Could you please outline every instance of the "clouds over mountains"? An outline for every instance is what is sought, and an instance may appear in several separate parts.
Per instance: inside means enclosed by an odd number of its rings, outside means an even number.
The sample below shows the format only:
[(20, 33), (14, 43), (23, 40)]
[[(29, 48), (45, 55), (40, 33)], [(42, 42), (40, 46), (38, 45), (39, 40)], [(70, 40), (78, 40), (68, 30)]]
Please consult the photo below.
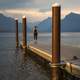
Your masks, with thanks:
[[(2, 13), (6, 15), (6, 16), (10, 16), (14, 18), (15, 17), (19, 17), (21, 20), (21, 16), (26, 15), (29, 21), (34, 22), (43, 20), (48, 17), (51, 17), (51, 5), (56, 1), (60, 3), (61, 3), (62, 12), (61, 14), (62, 16), (63, 17), (69, 13), (72, 12), (80, 13), (80, 0), (64, 0), (61, 2), (61, 0), (0, 0), (0, 13)], [(72, 4), (74, 5), (71, 5)]]

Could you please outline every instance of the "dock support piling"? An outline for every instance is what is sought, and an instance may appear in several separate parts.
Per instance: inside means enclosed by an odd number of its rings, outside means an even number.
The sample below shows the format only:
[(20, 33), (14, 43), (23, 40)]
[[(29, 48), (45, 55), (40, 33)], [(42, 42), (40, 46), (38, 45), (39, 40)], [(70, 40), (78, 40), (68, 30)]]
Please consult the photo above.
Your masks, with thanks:
[(23, 39), (23, 46), (22, 44), (23, 49), (26, 49), (27, 48), (26, 35), (26, 18), (27, 17), (23, 16), (22, 21), (22, 27)]
[(52, 7), (52, 61), (51, 65), (52, 71), (52, 79), (50, 80), (61, 80), (60, 77), (61, 77), (60, 74), (60, 10), (61, 12), (60, 8), (61, 8), (59, 4), (54, 4)]
[(19, 19), (15, 18), (16, 28), (16, 47), (17, 49), (19, 45), (18, 34), (18, 20)]

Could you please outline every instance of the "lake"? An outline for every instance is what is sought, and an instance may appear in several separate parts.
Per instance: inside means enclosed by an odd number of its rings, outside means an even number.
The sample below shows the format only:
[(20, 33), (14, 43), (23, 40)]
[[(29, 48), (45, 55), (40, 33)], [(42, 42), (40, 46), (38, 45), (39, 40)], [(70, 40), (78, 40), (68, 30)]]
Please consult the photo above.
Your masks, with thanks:
[[(61, 33), (61, 44), (64, 45), (72, 46), (76, 47), (80, 47), (80, 33)], [(16, 45), (15, 40), (15, 33), (0, 33), (0, 49), (7, 48), (15, 48), (15, 43)], [(40, 41), (42, 43), (50, 45), (51, 43), (51, 33), (46, 33), (42, 34), (42, 33), (38, 35), (38, 41)], [(28, 38), (27, 36), (28, 44), (32, 41), (33, 41), (33, 34), (31, 33), (30, 35), (29, 33), (27, 34)], [(22, 41), (22, 33), (19, 33), (19, 41)]]
[[(35, 60), (34, 62), (29, 56), (25, 64), (25, 66), (23, 66), (23, 57), (24, 59), (23, 52), (20, 50), (16, 50), (16, 49), (15, 45), (16, 47), (15, 39), (16, 41), (15, 37), (15, 33), (0, 33), (0, 80), (27, 80), (25, 79), (30, 80), (34, 80), (32, 79), (36, 80), (34, 79), (37, 78), (37, 80), (49, 80), (51, 79), (47, 76), (49, 75), (45, 73), (47, 72), (43, 70), (40, 66), (41, 65), (36, 64)], [(64, 45), (72, 46), (80, 48), (80, 33), (62, 33), (61, 36), (61, 44)], [(52, 46), (51, 45), (51, 33), (40, 33), (38, 36), (38, 42), (39, 42), (43, 45), (41, 46), (46, 45)], [(27, 34), (28, 45), (32, 42), (34, 42), (33, 38), (33, 34), (32, 33), (28, 34), (30, 33)], [(19, 41), (22, 41), (22, 33), (19, 33)], [(65, 54), (66, 56), (67, 57), (73, 54)], [(79, 54), (77, 49), (77, 55)], [(49, 47), (48, 51), (50, 49)], [(24, 71), (23, 69), (24, 67)], [(33, 74), (34, 73), (36, 74)]]
[[(16, 45), (15, 40), (16, 40), (15, 35), (15, 33), (0, 33), (0, 80), (50, 80), (49, 74), (48, 74), (46, 70), (45, 70), (38, 64), (36, 64), (38, 63), (31, 58), (32, 57), (27, 56), (27, 60), (25, 60), (26, 56), (25, 58), (24, 52), (20, 49), (16, 49)], [(22, 39), (21, 34), (20, 32), (19, 37), (20, 41)], [(28, 38), (29, 40), (29, 37)]]
[[(72, 46), (76, 47), (80, 47), (80, 33), (74, 33), (68, 32), (70, 33), (61, 33), (61, 44), (64, 45)], [(42, 33), (40, 34), (38, 34), (38, 40), (43, 43), (46, 44), (51, 44), (51, 33), (43, 33), (45, 34)], [(33, 34), (28, 34), (28, 41), (30, 41), (28, 42), (33, 41)]]

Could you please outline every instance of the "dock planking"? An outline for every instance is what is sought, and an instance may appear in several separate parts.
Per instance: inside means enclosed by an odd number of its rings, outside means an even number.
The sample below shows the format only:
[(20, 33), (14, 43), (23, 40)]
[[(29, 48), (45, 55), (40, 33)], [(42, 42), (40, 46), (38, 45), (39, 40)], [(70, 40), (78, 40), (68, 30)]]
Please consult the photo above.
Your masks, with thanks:
[[(73, 59), (64, 59), (66, 60), (62, 60), (61, 62), (63, 65), (64, 66), (65, 64), (64, 70), (68, 70), (66, 71), (70, 73), (70, 74), (80, 78), (80, 67), (79, 62), (80, 64), (80, 59), (75, 59), (77, 60)], [(40, 45), (39, 42), (36, 44), (33, 43), (29, 45), (29, 51), (30, 49), (33, 53), (32, 54), (34, 53), (43, 58), (51, 63), (52, 61), (51, 51), (49, 54), (49, 51), (45, 50), (44, 46), (43, 48), (44, 44), (41, 46), (41, 43)], [(40, 46), (38, 46), (39, 44)], [(46, 45), (46, 47), (47, 47), (47, 46)]]

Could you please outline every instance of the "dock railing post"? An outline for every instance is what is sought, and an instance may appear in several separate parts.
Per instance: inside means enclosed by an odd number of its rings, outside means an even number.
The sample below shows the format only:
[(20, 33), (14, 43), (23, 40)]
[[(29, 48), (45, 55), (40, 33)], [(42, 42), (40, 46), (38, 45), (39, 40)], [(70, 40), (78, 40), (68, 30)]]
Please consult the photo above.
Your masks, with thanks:
[(59, 4), (55, 3), (52, 7), (52, 61), (51, 65), (52, 71), (52, 79), (50, 80), (61, 80), (60, 77), (61, 77), (60, 70), (60, 10), (61, 12), (60, 8), (61, 8)]
[(16, 30), (16, 47), (17, 49), (19, 45), (18, 34), (18, 18), (15, 18)]
[(26, 35), (26, 16), (23, 16), (22, 19), (22, 30), (23, 36), (22, 34), (23, 38), (21, 39), (23, 39), (22, 44), (23, 49), (26, 49), (27, 48)]

